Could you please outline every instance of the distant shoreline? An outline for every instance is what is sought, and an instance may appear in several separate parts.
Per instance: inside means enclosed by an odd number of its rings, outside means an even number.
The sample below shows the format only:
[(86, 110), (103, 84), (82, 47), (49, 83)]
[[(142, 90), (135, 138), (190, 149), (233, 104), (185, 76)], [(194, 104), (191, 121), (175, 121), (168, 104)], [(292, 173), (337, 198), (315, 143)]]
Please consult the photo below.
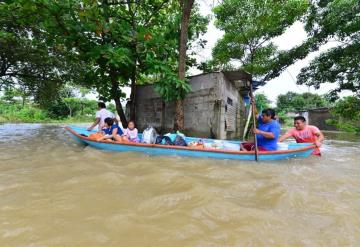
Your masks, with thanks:
[(8, 121), (3, 121), (5, 122), (0, 121), (0, 125), (7, 124), (36, 124), (53, 125), (57, 125), (74, 124), (80, 124), (84, 125), (87, 124), (91, 124), (91, 122), (79, 122), (73, 121), (75, 122), (68, 121), (70, 122), (64, 121), (53, 121), (35, 122), (24, 122), (12, 121), (14, 122)]

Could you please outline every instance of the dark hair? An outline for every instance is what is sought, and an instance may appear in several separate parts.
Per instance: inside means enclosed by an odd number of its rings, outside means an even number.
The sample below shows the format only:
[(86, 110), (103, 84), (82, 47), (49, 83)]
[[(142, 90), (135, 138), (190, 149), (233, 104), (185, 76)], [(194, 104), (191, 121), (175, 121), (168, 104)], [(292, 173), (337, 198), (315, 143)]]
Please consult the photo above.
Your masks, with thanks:
[(296, 116), (295, 118), (294, 116), (294, 121), (301, 120), (299, 121), (306, 122), (306, 119), (302, 116)]
[(108, 126), (112, 126), (114, 123), (114, 119), (109, 117), (107, 119), (106, 117), (104, 121)]
[(106, 108), (106, 104), (103, 102), (98, 102), (98, 107), (101, 108)]
[(128, 122), (128, 124), (133, 123), (135, 127), (135, 121), (131, 120)]
[(268, 109), (264, 109), (262, 112), (262, 114), (263, 114), (267, 116), (271, 116), (271, 119), (275, 119), (275, 110), (270, 108), (266, 108)]

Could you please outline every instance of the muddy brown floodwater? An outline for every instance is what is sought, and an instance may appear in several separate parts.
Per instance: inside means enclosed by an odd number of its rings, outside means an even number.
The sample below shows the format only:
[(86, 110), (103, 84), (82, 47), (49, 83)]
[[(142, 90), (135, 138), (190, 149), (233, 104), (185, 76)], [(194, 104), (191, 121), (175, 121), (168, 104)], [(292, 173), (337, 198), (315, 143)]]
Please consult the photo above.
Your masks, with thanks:
[(107, 152), (77, 145), (60, 126), (48, 125), (5, 124), (0, 126), (0, 246), (212, 246), (360, 246), (360, 136), (327, 133), (322, 158), (315, 157), (269, 162), (259, 162), (201, 159), (178, 157), (152, 156), (144, 154)]

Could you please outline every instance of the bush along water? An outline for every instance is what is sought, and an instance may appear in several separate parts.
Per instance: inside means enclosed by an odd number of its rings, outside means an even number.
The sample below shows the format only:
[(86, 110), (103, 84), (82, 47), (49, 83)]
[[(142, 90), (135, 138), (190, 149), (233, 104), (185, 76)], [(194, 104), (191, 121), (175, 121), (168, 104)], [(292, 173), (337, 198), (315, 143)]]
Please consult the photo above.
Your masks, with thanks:
[(43, 109), (35, 104), (31, 103), (24, 104), (15, 101), (9, 102), (0, 99), (0, 122), (27, 123), (35, 123), (58, 122), (87, 122), (93, 120), (96, 109), (96, 101), (92, 100), (80, 100), (86, 102), (76, 102), (71, 105), (54, 104), (47, 109)]

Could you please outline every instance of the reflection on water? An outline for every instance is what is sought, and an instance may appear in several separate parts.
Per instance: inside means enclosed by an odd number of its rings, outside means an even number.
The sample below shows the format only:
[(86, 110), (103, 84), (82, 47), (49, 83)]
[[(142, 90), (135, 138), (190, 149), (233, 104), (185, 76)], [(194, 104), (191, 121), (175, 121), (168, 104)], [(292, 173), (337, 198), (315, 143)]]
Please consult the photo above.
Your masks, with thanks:
[(360, 246), (360, 143), (358, 137), (344, 138), (331, 136), (324, 145), (322, 158), (314, 157), (281, 161), (258, 163), (243, 161), (200, 159), (177, 157), (151, 156), (145, 154), (108, 152), (78, 145), (67, 136), (62, 128), (52, 125), (0, 125), (0, 246)]

